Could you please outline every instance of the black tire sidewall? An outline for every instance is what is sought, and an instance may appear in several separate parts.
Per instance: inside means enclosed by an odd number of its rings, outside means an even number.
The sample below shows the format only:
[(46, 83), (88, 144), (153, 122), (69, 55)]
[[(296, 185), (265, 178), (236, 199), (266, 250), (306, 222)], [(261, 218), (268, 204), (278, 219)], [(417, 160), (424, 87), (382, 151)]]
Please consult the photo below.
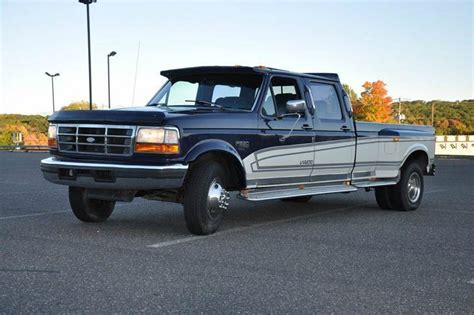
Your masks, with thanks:
[(197, 165), (193, 168), (186, 182), (184, 194), (184, 212), (186, 224), (191, 233), (201, 235), (206, 235), (214, 233), (218, 229), (222, 222), (224, 215), (224, 211), (222, 210), (214, 217), (209, 214), (207, 207), (207, 199), (211, 183), (215, 180), (225, 188), (224, 171), (221, 165), (216, 162), (211, 161), (204, 163), (204, 162)]
[(293, 202), (302, 203), (309, 202), (312, 198), (311, 194), (310, 196), (303, 196), (293, 197), (279, 199), (282, 201), (287, 202)]
[(390, 199), (391, 187), (387, 187), (383, 186), (384, 187), (376, 187), (375, 190), (375, 194), (377, 203), (380, 208), (388, 210), (394, 209), (392, 203)]
[(115, 205), (114, 201), (97, 200), (88, 198), (86, 189), (77, 187), (69, 187), (69, 200), (71, 208), (75, 216), (80, 220), (84, 222), (102, 222), (109, 218), (113, 211)]
[[(424, 191), (424, 182), (423, 177), (422, 170), (418, 163), (411, 163), (403, 168), (402, 174), (398, 189), (399, 193), (399, 199), (401, 210), (405, 210), (407, 211), (416, 210), (420, 206), (422, 199)], [(408, 196), (408, 182), (410, 177), (415, 171), (420, 179), (420, 195), (416, 202), (411, 202)]]

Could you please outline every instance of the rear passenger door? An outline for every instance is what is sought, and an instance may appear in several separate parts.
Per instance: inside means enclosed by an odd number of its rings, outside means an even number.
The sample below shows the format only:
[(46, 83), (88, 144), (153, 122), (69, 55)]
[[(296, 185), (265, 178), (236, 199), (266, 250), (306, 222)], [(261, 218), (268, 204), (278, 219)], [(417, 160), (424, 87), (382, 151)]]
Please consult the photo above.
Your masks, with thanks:
[(337, 82), (309, 80), (305, 82), (309, 91), (308, 96), (314, 107), (313, 123), (315, 132), (315, 143), (314, 148), (315, 152), (314, 165), (311, 175), (312, 182), (334, 184), (339, 184), (350, 179), (354, 164), (355, 152), (355, 132), (352, 119), (344, 106), (343, 92), (341, 86)]
[(308, 109), (299, 118), (295, 115), (287, 115), (286, 102), (292, 100), (304, 100), (303, 83), (299, 78), (287, 76), (276, 75), (271, 77), (265, 91), (264, 98), (259, 113), (258, 123), (259, 135), (259, 149), (251, 157), (250, 170), (247, 174), (247, 181), (258, 187), (287, 185), (310, 182), (314, 154), (313, 149), (313, 121)]

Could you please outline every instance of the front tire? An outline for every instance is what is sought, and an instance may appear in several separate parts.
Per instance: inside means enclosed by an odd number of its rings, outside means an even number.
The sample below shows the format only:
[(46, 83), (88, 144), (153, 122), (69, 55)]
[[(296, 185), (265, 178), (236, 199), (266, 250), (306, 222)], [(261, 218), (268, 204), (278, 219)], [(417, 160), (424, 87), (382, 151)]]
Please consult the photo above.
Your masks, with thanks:
[(211, 161), (211, 162), (197, 164), (191, 171), (185, 185), (184, 198), (184, 214), (187, 227), (191, 233), (199, 235), (208, 235), (217, 231), (221, 224), (224, 216), (224, 210), (228, 207), (229, 194), (224, 187), (225, 180), (224, 179), (225, 172), (220, 164)]
[(81, 221), (90, 223), (93, 222), (102, 222), (106, 220), (112, 213), (115, 205), (115, 201), (107, 201), (103, 200), (91, 199), (87, 197), (87, 190), (83, 188), (75, 187), (69, 187), (69, 199), (70, 205), (75, 216)]

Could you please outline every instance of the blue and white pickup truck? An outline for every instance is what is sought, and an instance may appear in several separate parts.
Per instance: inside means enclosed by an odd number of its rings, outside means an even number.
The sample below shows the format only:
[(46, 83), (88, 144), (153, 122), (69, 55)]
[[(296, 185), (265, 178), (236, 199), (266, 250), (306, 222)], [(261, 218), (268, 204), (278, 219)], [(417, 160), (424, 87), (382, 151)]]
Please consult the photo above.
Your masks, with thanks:
[(135, 197), (183, 203), (185, 221), (190, 232), (197, 234), (209, 234), (215, 232), (221, 224), (230, 199), (229, 191), (236, 191), (241, 198), (252, 201), (275, 199), (293, 202), (307, 202), (313, 195), (356, 191), (359, 187), (374, 191), (380, 208), (408, 211), (417, 209), (421, 202), (424, 188), (423, 175), (434, 175), (434, 157), (435, 139), (433, 127), (357, 122), (353, 119), (351, 103), (343, 89), (337, 74), (319, 73), (296, 73), (265, 67), (229, 67), (208, 66), (161, 71), (168, 81), (144, 107), (110, 110), (58, 112), (50, 117), (49, 146), (52, 157), (42, 160), (41, 167), (45, 178), (51, 182), (69, 186), (69, 198), (72, 209), (77, 218), (85, 222), (102, 222), (110, 216), (117, 201), (132, 201)]

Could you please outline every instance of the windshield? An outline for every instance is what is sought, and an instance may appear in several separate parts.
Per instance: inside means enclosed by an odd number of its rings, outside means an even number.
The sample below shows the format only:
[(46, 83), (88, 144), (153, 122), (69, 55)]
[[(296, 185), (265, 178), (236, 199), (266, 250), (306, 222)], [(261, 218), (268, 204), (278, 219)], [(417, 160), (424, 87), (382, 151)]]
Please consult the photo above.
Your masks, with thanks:
[(254, 74), (201, 74), (172, 78), (153, 98), (147, 106), (186, 107), (215, 107), (238, 110), (251, 110), (255, 101), (263, 80), (263, 76)]

